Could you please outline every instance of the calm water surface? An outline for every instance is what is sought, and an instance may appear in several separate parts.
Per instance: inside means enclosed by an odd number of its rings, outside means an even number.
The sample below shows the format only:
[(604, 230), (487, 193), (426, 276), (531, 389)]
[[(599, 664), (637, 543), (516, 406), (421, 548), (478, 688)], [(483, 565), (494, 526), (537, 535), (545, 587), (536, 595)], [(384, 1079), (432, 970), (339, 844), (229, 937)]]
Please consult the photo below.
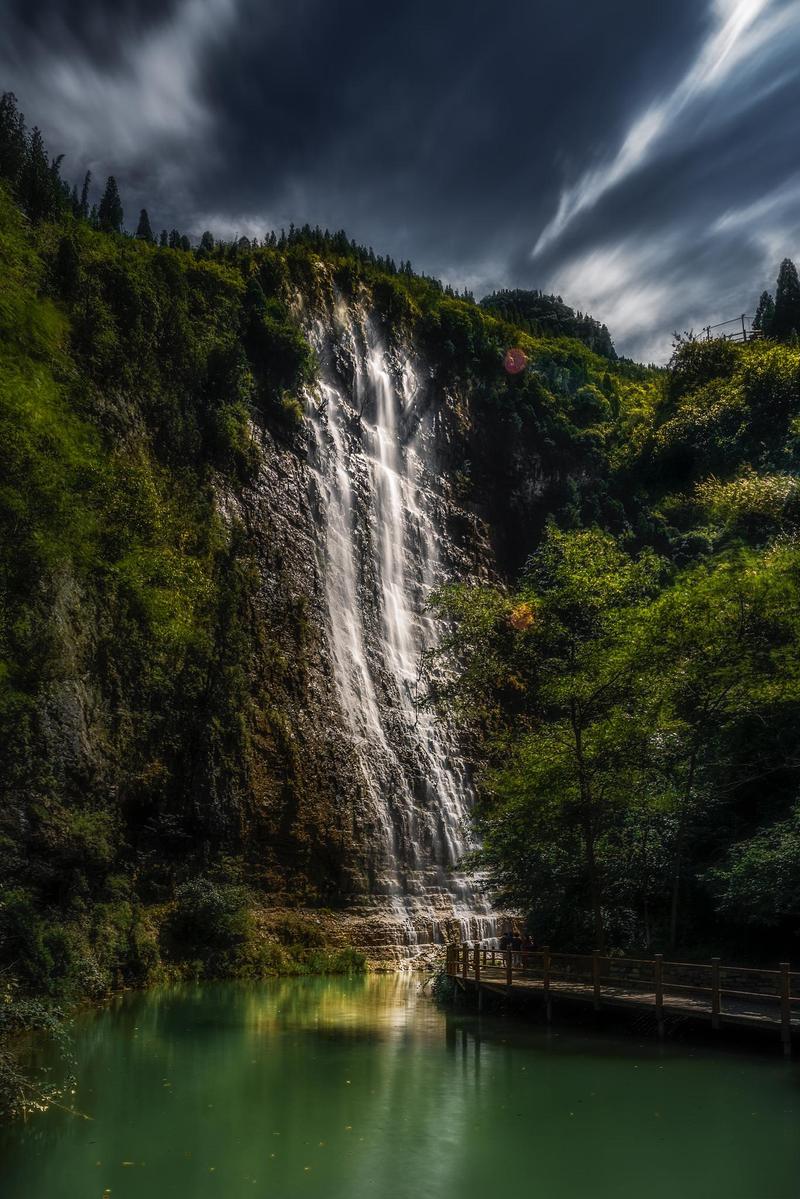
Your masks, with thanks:
[(365, 1199), (537, 1197), (556, 1199), (797, 1199), (800, 1194), (800, 1068), (776, 1057), (646, 1043), (556, 1028), (554, 1032), (502, 1017), (445, 1016), (419, 994), (416, 980), (392, 976), (355, 979), (310, 979), (172, 989), (125, 997), (106, 1010), (81, 1016), (75, 1033), (80, 1085), (74, 1101), (91, 1122), (55, 1109), (3, 1134), (0, 1144), (0, 1193), (4, 1199)]

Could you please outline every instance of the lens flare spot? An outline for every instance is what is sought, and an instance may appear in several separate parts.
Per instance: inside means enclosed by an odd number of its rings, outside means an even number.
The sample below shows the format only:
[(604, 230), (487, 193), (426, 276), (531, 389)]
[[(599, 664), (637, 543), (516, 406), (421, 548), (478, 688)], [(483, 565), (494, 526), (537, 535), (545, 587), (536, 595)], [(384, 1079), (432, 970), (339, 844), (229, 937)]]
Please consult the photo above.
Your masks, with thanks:
[(527, 357), (522, 349), (516, 347), (512, 347), (507, 350), (504, 357), (504, 368), (510, 374), (515, 375), (521, 373), (525, 368), (527, 364)]

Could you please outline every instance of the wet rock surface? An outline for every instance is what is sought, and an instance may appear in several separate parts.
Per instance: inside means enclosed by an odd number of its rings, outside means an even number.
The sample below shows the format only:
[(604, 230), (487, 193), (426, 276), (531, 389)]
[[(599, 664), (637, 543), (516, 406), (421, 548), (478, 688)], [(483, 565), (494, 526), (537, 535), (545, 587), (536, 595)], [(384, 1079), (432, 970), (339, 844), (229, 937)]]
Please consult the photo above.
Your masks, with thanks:
[(239, 497), (220, 496), (221, 510), (245, 527), (257, 574), (253, 614), (252, 703), (253, 732), (246, 814), (248, 856), (271, 893), (341, 906), (348, 939), (379, 960), (407, 959), (459, 930), (473, 933), (492, 924), (487, 902), (455, 868), (467, 846), (466, 822), (472, 797), (471, 764), (455, 733), (418, 706), (421, 658), (437, 644), (439, 630), (428, 605), (433, 589), (450, 580), (491, 575), (493, 565), (486, 525), (456, 494), (454, 464), (463, 463), (469, 430), (468, 403), (437, 388), (413, 344), (382, 341), (367, 304), (336, 304), (305, 317), (319, 365), (319, 381), (306, 392), (306, 427), (287, 445), (260, 431), (261, 465), (255, 483)]

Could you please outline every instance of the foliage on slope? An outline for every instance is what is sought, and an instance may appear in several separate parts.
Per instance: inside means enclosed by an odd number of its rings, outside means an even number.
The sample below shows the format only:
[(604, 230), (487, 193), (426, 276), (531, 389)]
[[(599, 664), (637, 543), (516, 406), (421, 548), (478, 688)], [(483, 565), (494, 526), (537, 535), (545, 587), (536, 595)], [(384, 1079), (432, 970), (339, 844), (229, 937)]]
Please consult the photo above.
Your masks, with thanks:
[(537, 336), (544, 335), (573, 338), (583, 342), (594, 352), (612, 360), (616, 358), (616, 353), (607, 327), (587, 314), (577, 312), (566, 304), (560, 296), (548, 295), (537, 290), (511, 289), (502, 289), (484, 297), (481, 301), (481, 307), (501, 317), (510, 323)]
[(443, 592), (439, 604), (456, 622), (449, 649), (457, 669), (435, 698), (481, 724), (488, 759), (477, 823), (484, 844), (476, 859), (504, 901), (522, 907), (552, 944), (685, 947), (756, 956), (787, 952), (800, 930), (797, 902), (798, 720), (800, 716), (800, 567), (796, 464), (800, 392), (800, 350), (768, 341), (741, 345), (713, 341), (680, 345), (668, 376), (653, 379), (648, 395), (622, 409), (610, 442), (604, 486), (620, 506), (615, 522), (551, 520), (542, 538), (531, 537), (531, 554), (514, 590), (455, 588)]
[[(0, 729), (6, 754), (2, 779), (0, 953), (17, 985), (56, 996), (98, 993), (115, 981), (141, 982), (172, 958), (181, 942), (168, 932), (178, 889), (221, 868), (243, 872), (243, 888), (264, 884), (247, 865), (254, 769), (274, 776), (289, 811), (303, 782), (291, 760), (291, 730), (281, 705), (287, 690), (302, 688), (302, 617), (298, 617), (295, 655), (277, 642), (264, 652), (270, 675), (254, 693), (253, 650), (272, 634), (253, 621), (256, 567), (246, 531), (220, 516), (219, 494), (244, 495), (259, 464), (258, 429), (303, 456), (299, 388), (313, 372), (312, 354), (289, 308), (296, 298), (367, 297), (390, 340), (413, 337), (430, 366), (436, 388), (469, 399), (474, 456), (463, 477), (465, 498), (484, 510), (498, 509), (512, 478), (520, 492), (518, 523), (579, 499), (566, 477), (577, 472), (588, 481), (588, 456), (599, 460), (619, 391), (628, 388), (580, 343), (531, 338), (438, 284), (335, 235), (302, 228), (255, 243), (217, 243), (209, 233), (195, 251), (175, 230), (157, 244), (143, 213), (136, 239), (123, 235), (120, 189), (109, 179), (99, 209), (66, 190), (37, 133), (28, 134), (8, 96), (0, 107), (0, 250), (4, 283), (0, 299), (0, 412), (5, 466), (1, 491)], [(535, 453), (554, 492), (528, 503), (526, 454)], [(532, 368), (515, 380), (503, 368), (504, 351), (516, 342), (526, 351)]]

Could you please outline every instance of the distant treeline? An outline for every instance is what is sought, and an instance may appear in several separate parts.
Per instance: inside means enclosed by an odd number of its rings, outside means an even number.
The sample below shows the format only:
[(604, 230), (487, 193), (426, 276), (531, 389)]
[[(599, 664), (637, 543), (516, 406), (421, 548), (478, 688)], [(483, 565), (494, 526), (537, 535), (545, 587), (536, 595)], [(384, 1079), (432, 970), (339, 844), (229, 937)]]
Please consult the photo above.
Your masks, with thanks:
[(616, 359), (616, 353), (608, 328), (589, 315), (577, 312), (566, 304), (560, 296), (546, 294), (539, 290), (503, 289), (484, 297), (480, 302), (481, 307), (536, 336), (548, 335), (553, 336), (571, 337), (581, 341), (597, 354), (612, 359)]
[[(108, 176), (98, 203), (92, 201), (93, 179), (90, 171), (85, 172), (80, 190), (61, 177), (62, 155), (49, 158), (39, 127), (28, 130), (14, 93), (7, 92), (0, 96), (0, 178), (6, 181), (21, 208), (32, 221), (57, 221), (70, 214), (99, 232), (125, 234), (122, 196), (115, 176)], [(414, 271), (410, 261), (396, 262), (392, 257), (377, 255), (372, 247), (360, 245), (342, 230), (333, 232), (306, 224), (268, 232), (262, 238), (242, 236), (226, 240), (217, 238), (207, 229), (196, 239), (175, 228), (156, 234), (148, 209), (142, 207), (139, 211), (134, 237), (163, 248), (194, 250), (198, 257), (211, 257), (231, 261), (255, 248), (285, 249), (297, 245), (328, 254), (350, 257), (375, 267), (385, 274), (420, 277), (447, 295), (473, 299), (467, 288), (461, 293), (434, 278)]]

